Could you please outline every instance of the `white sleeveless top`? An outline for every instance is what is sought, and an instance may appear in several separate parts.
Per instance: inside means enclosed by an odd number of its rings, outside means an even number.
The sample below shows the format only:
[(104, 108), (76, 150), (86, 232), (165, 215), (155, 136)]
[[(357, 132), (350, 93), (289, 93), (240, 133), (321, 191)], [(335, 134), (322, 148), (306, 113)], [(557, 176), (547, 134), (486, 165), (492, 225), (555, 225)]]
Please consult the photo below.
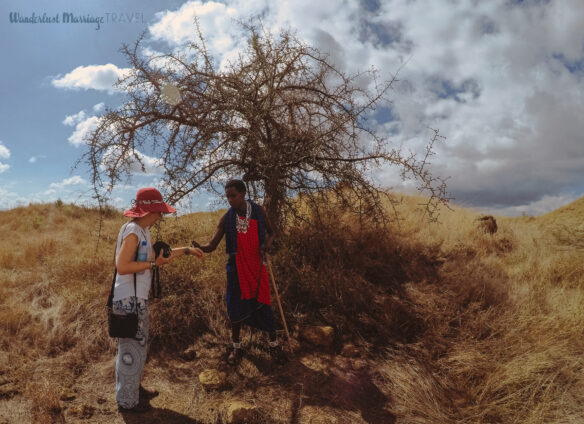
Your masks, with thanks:
[[(116, 273), (116, 277), (113, 300), (116, 301), (128, 297), (136, 296), (143, 299), (148, 299), (151, 282), (151, 269), (136, 273), (136, 294), (134, 294), (134, 274), (121, 275)], [(147, 254), (145, 260), (149, 262), (152, 258), (152, 247), (149, 229), (142, 229), (135, 221), (129, 221), (121, 227), (118, 237), (116, 248), (116, 261), (123, 240), (130, 234), (135, 234), (138, 238), (138, 244), (136, 248), (140, 247), (145, 240), (145, 246)], [(132, 256), (132, 261), (134, 261), (135, 253)], [(140, 261), (140, 258), (136, 260)]]

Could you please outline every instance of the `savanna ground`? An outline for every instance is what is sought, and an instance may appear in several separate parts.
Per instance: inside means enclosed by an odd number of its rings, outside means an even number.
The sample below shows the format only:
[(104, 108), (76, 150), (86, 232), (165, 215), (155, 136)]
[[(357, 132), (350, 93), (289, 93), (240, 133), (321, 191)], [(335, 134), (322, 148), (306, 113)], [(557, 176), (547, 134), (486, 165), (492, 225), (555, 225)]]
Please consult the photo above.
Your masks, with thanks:
[[(406, 197), (398, 208), (401, 221), (392, 223), (386, 231), (362, 229), (336, 218), (321, 226), (293, 227), (273, 257), (274, 272), (296, 348), (289, 363), (279, 367), (270, 363), (262, 336), (243, 332), (248, 354), (237, 368), (223, 364), (229, 336), (223, 303), (225, 253), (223, 245), (203, 260), (181, 257), (163, 270), (164, 297), (151, 302), (151, 351), (143, 382), (162, 392), (152, 403), (155, 409), (145, 416), (120, 416), (114, 401), (114, 373), (115, 343), (107, 336), (105, 306), (113, 269), (113, 253), (118, 230), (124, 221), (119, 211), (108, 210), (96, 250), (98, 211), (56, 202), (0, 212), (0, 335), (0, 423), (215, 423), (227, 421), (227, 402), (238, 399), (256, 405), (264, 423), (584, 423), (584, 381), (583, 374), (584, 282), (581, 277), (584, 243), (584, 199), (542, 217), (498, 218), (499, 231), (492, 236), (479, 230), (476, 212), (460, 208), (442, 211), (439, 224), (431, 224), (414, 207), (421, 199)], [(153, 235), (176, 246), (209, 239), (222, 212), (168, 218)], [(328, 325), (335, 329), (335, 339), (329, 347), (314, 347), (300, 337), (298, 332), (311, 325)], [(205, 391), (198, 380), (199, 373), (211, 367), (227, 373), (227, 385), (219, 390)]]

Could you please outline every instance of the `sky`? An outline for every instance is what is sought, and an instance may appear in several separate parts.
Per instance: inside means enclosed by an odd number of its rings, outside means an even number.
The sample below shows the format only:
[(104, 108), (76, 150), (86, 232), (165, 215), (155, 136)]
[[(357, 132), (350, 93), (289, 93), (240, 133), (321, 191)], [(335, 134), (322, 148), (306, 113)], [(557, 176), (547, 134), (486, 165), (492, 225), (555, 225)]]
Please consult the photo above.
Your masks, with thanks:
[[(584, 196), (584, 3), (580, 0), (342, 0), (306, 0), (284, 1), (257, 0), (187, 1), (89, 0), (81, 1), (0, 1), (0, 53), (3, 58), (0, 73), (0, 208), (6, 209), (35, 202), (91, 203), (91, 176), (85, 163), (76, 164), (86, 150), (84, 138), (93, 128), (105, 107), (121, 107), (124, 96), (113, 85), (130, 67), (120, 50), (122, 43), (132, 44), (144, 32), (144, 55), (156, 51), (175, 51), (195, 36), (193, 23), (196, 15), (213, 55), (223, 64), (243, 46), (236, 20), (260, 15), (265, 27), (275, 32), (289, 27), (297, 36), (330, 56), (337, 66), (350, 73), (375, 68), (383, 78), (398, 76), (390, 94), (391, 104), (383, 105), (372, 117), (379, 133), (387, 135), (392, 146), (421, 153), (436, 128), (445, 139), (434, 146), (436, 154), (431, 159), (433, 173), (447, 178), (448, 189), (455, 203), (487, 213), (506, 215), (541, 215)], [(146, 173), (136, 173), (130, 181), (117, 187), (112, 194), (113, 205), (126, 208), (140, 186), (157, 186), (159, 179), (157, 159), (145, 155)], [(381, 168), (373, 175), (380, 184), (394, 190), (409, 190), (411, 183), (402, 183), (395, 168)], [(184, 211), (208, 210), (217, 204), (204, 194), (192, 196)]]

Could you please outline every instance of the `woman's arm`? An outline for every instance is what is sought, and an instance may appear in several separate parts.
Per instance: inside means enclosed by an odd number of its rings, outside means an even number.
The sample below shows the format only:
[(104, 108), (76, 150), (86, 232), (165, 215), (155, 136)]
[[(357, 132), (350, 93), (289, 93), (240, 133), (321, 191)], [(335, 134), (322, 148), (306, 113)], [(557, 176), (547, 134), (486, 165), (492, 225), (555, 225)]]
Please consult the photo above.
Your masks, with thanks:
[(195, 241), (191, 241), (191, 247), (200, 249), (203, 252), (208, 253), (213, 252), (217, 247), (219, 243), (224, 235), (224, 223), (225, 215), (223, 215), (218, 224), (215, 233), (210, 241), (206, 245), (201, 245)]
[(173, 258), (178, 257), (185, 255), (195, 256), (201, 258), (205, 255), (204, 254), (203, 252), (200, 248), (192, 247), (182, 247), (178, 248), (173, 248), (171, 254), (169, 258)]
[[(196, 256), (200, 258), (203, 257), (204, 254), (200, 249), (191, 247), (181, 247), (179, 248), (171, 248), (171, 254), (166, 258), (169, 260), (182, 256), (187, 255)], [(151, 257), (154, 258), (156, 257), (156, 253), (153, 247)], [(159, 255), (162, 256), (162, 250)]]
[[(135, 261), (134, 259), (138, 242), (138, 238), (136, 234), (130, 233), (123, 241), (116, 259), (116, 265), (118, 274), (123, 275), (137, 273), (151, 268), (151, 262)], [(171, 261), (170, 258), (164, 258), (161, 254), (155, 261), (155, 266), (162, 266)]]

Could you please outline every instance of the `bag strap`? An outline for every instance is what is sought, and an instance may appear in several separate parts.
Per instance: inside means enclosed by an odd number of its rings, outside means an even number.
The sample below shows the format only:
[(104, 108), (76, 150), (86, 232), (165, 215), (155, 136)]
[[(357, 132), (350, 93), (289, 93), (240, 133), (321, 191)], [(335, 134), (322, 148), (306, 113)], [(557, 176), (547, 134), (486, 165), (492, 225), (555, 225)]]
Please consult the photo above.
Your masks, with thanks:
[(159, 267), (155, 266), (152, 271), (151, 283), (151, 287), (152, 297), (155, 298), (160, 298), (161, 296), (161, 288), (159, 272)]
[[(117, 272), (117, 267), (115, 267), (114, 274), (113, 273), (112, 283), (111, 287), (110, 292), (106, 306), (109, 308), (111, 308), (113, 304), (113, 300), (115, 283)], [(136, 284), (137, 274), (135, 273), (133, 274), (134, 278), (134, 286), (135, 296), (133, 297), (136, 297), (137, 292), (136, 288)], [(134, 261), (137, 261), (140, 242), (138, 239), (138, 245), (136, 249), (135, 258), (134, 256)], [(115, 252), (114, 254), (114, 264), (115, 262)]]

